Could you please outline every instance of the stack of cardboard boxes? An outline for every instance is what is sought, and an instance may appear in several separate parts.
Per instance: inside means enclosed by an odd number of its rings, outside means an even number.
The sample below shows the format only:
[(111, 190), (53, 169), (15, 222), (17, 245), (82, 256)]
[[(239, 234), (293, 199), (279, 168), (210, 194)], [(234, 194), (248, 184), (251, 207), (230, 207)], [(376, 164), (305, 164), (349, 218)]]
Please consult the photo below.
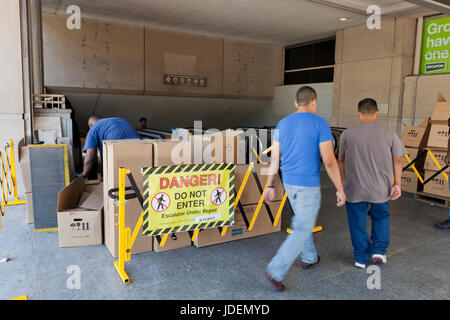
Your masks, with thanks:
[[(441, 166), (445, 166), (444, 159), (447, 154), (449, 131), (448, 120), (450, 117), (450, 104), (439, 92), (437, 103), (431, 118), (424, 120), (418, 127), (408, 127), (404, 128), (401, 139), (405, 146), (409, 157), (412, 161), (424, 150), (430, 150)], [(402, 190), (406, 192), (417, 193), (415, 192), (422, 191), (430, 195), (450, 197), (450, 193), (448, 187), (448, 182), (442, 174), (437, 176), (423, 186), (411, 167), (402, 174)], [(428, 153), (426, 156), (417, 161), (414, 165), (425, 181), (439, 170), (431, 156)], [(408, 163), (405, 156), (403, 166), (405, 167)]]
[[(447, 154), (449, 134), (448, 120), (450, 117), (450, 102), (447, 102), (445, 98), (439, 93), (436, 106), (432, 115), (430, 123), (431, 127), (429, 137), (427, 144), (427, 149), (431, 151), (434, 156), (439, 163), (441, 167), (445, 166), (444, 160)], [(424, 186), (424, 191), (425, 193), (442, 197), (450, 197), (450, 193), (448, 187), (448, 182), (442, 173), (434, 178)], [(439, 170), (432, 157), (428, 154), (424, 164), (425, 174), (424, 180), (428, 179)]]
[[(118, 232), (117, 221), (118, 207), (114, 205), (114, 200), (108, 197), (108, 190), (118, 186), (118, 175), (120, 166), (130, 169), (142, 194), (143, 179), (140, 168), (152, 166), (163, 166), (179, 164), (218, 163), (224, 162), (231, 163), (239, 163), (239, 156), (243, 151), (239, 143), (242, 131), (228, 130), (217, 134), (206, 136), (191, 136), (189, 141), (155, 140), (134, 140), (104, 141), (103, 147), (104, 211), (104, 230), (105, 244), (114, 258), (118, 256)], [(281, 221), (274, 228), (264, 204), (252, 232), (248, 232), (239, 209), (235, 216), (235, 226), (228, 229), (227, 236), (221, 237), (217, 228), (204, 230), (200, 232), (194, 244), (199, 247), (279, 231), (281, 227)], [(134, 243), (131, 254), (153, 251), (160, 252), (185, 247), (192, 245), (190, 236), (188, 232), (181, 232), (170, 235), (162, 248), (157, 237), (142, 236), (142, 226)], [(246, 217), (250, 222), (259, 199), (260, 193), (252, 174), (241, 200)], [(137, 199), (130, 199), (126, 206), (126, 217), (125, 226), (133, 231), (141, 213), (142, 209)], [(276, 182), (279, 193), (275, 203), (269, 207), (274, 217), (284, 194), (279, 177)], [(243, 164), (236, 167), (235, 185), (237, 191), (244, 176), (247, 165)], [(258, 165), (256, 169), (260, 180), (263, 187), (266, 179), (261, 173), (262, 166)], [(175, 155), (179, 159), (174, 159), (171, 155)]]
[[(427, 119), (420, 124), (419, 126), (415, 127), (412, 126), (404, 128), (401, 139), (406, 148), (407, 154), (412, 162), (423, 151), (429, 136), (430, 129), (429, 120)], [(402, 191), (411, 193), (415, 193), (422, 190), (422, 186), (419, 182), (418, 178), (412, 167), (409, 167), (402, 175)], [(421, 176), (423, 176), (424, 157), (413, 164)], [(403, 156), (403, 168), (408, 165), (408, 160)]]

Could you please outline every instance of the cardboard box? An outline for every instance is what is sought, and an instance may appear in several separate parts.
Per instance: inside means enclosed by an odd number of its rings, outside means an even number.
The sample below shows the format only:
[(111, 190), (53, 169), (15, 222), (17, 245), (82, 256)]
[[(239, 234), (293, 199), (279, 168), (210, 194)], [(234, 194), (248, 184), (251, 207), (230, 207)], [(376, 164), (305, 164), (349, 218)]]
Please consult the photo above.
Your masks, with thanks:
[(427, 146), (428, 148), (432, 148), (447, 149), (448, 145), (449, 132), (449, 128), (447, 124), (432, 124), (431, 127), (428, 141)]
[(404, 128), (402, 133), (401, 140), (405, 146), (405, 147), (420, 148), (424, 147), (428, 139), (430, 133), (430, 129), (429, 120), (426, 120), (416, 127), (410, 126)]
[(70, 184), (58, 193), (57, 215), (58, 223), (59, 247), (89, 246), (102, 244), (102, 210), (103, 206), (102, 199), (102, 185), (89, 187), (85, 185), (85, 180), (81, 178), (77, 178)]
[[(152, 140), (134, 140), (129, 140), (103, 141), (103, 167), (104, 189), (103, 195), (104, 201), (104, 221), (105, 243), (106, 246), (115, 259), (118, 255), (118, 226), (115, 225), (118, 221), (115, 215), (119, 213), (118, 207), (114, 205), (114, 200), (108, 197), (108, 190), (119, 187), (119, 168), (124, 167), (130, 170), (138, 186), (142, 193), (143, 178), (141, 172), (142, 167), (153, 166), (153, 145)], [(131, 232), (133, 232), (142, 211), (143, 210), (137, 198), (128, 200), (126, 207), (125, 228), (131, 228)], [(141, 236), (143, 232), (141, 227), (131, 250), (132, 255), (153, 250), (153, 238)], [(126, 181), (127, 187), (130, 183)]]
[(402, 173), (401, 182), (401, 188), (403, 192), (415, 193), (420, 190), (418, 190), (419, 185), (418, 184), (418, 178), (415, 172), (407, 170)]
[[(431, 181), (424, 185), (424, 192), (435, 195), (446, 197), (450, 197), (450, 193), (447, 180), (446, 181), (445, 177), (441, 174), (431, 180)], [(425, 180), (426, 180), (438, 171), (425, 170)]]
[[(253, 173), (250, 173), (247, 183), (245, 187), (241, 196), (240, 201), (242, 205), (246, 205), (257, 204), (261, 196), (258, 186), (254, 177)], [(236, 165), (235, 174), (235, 188), (237, 194), (247, 171), (248, 165)], [(268, 165), (260, 164), (253, 165), (256, 172), (262, 188), (264, 188), (267, 181), (268, 176), (264, 174), (264, 169), (268, 169)], [(281, 180), (278, 174), (274, 177), (274, 187), (276, 192), (274, 201), (281, 201), (283, 197), (284, 193), (284, 188), (282, 184)]]
[(182, 232), (178, 233), (174, 233), (169, 235), (165, 243), (164, 247), (161, 247), (157, 238), (158, 237), (154, 237), (154, 244), (153, 248), (155, 252), (163, 252), (176, 249), (187, 247), (191, 246), (191, 238), (188, 232)]
[(33, 205), (32, 201), (33, 201), (32, 193), (31, 192), (27, 192), (26, 194), (25, 192), (26, 207), (27, 223), (29, 224), (33, 224), (34, 222)]
[[(194, 159), (195, 163), (237, 163), (243, 164), (246, 162), (244, 132), (241, 130), (233, 130), (230, 129), (212, 134), (208, 134), (193, 136), (191, 140), (196, 143), (194, 154), (195, 154)], [(201, 142), (202, 148), (203, 161), (200, 161), (199, 156), (200, 149), (199, 146)]]
[[(430, 149), (431, 152), (441, 167), (445, 166), (444, 160), (447, 155), (447, 150), (445, 149)], [(438, 168), (436, 165), (434, 161), (429, 154), (427, 154), (424, 165), (424, 169), (427, 170), (438, 170)]]
[(447, 101), (442, 94), (439, 91), (438, 95), (437, 102), (432, 115), (431, 120), (433, 123), (442, 122), (443, 124), (447, 123), (447, 122), (450, 117), (450, 102)]
[[(406, 153), (411, 160), (412, 161), (417, 158), (418, 155), (421, 154), (423, 149), (413, 148), (408, 147), (404, 149), (406, 149)], [(425, 162), (425, 156), (423, 156), (423, 157), (416, 161), (414, 164), (417, 170), (422, 171), (423, 169), (423, 165)], [(405, 157), (402, 157), (402, 161), (403, 168), (405, 167), (409, 164)], [(407, 170), (413, 170), (410, 166)]]
[[(246, 226), (238, 207), (235, 212), (235, 224), (233, 227), (229, 227), (226, 235), (222, 237), (218, 228), (207, 229), (200, 231), (198, 236), (194, 243), (195, 247), (202, 247), (226, 242), (248, 238), (271, 233), (278, 232), (281, 230), (281, 217), (279, 220), (277, 225), (273, 226), (266, 209), (264, 205), (263, 205), (256, 220), (253, 230), (249, 231)], [(248, 221), (250, 222), (256, 209), (257, 205), (250, 205), (248, 206), (243, 206), (244, 211)], [(277, 212), (281, 202), (274, 202), (269, 206), (273, 216), (275, 218)], [(283, 210), (285, 210), (284, 206)]]

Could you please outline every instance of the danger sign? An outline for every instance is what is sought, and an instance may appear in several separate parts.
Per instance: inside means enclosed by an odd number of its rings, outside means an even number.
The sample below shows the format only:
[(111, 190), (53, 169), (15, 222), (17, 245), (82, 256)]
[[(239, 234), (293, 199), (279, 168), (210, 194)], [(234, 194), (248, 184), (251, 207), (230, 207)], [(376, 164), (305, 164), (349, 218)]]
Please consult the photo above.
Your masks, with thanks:
[(210, 198), (213, 205), (214, 204), (216, 206), (224, 204), (227, 197), (227, 195), (226, 190), (220, 187), (215, 189), (214, 189), (212, 193)]
[(144, 201), (143, 236), (153, 236), (185, 231), (218, 227), (230, 226), (234, 224), (234, 176), (235, 164), (199, 164), (143, 168), (144, 191), (143, 195)]
[(170, 197), (165, 193), (162, 192), (155, 195), (152, 200), (152, 209), (157, 212), (162, 212), (169, 208), (170, 204)]

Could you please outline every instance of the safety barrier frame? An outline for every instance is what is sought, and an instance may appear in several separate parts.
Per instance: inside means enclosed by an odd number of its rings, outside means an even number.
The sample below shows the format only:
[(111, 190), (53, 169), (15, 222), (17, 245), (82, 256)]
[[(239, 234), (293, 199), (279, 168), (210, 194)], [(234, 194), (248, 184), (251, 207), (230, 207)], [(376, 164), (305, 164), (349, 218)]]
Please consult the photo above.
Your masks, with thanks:
[[(17, 189), (17, 184), (16, 163), (15, 159), (14, 144), (12, 139), (5, 145), (4, 152), (0, 151), (0, 180), (1, 192), (0, 215), (0, 231), (2, 226), (1, 221), (1, 217), (6, 215), (6, 207), (16, 205), (21, 205), (27, 202), (24, 200), (19, 200)], [(12, 194), (15, 200), (11, 201), (9, 199)]]
[[(119, 247), (118, 258), (114, 263), (115, 268), (124, 283), (129, 284), (131, 279), (126, 272), (124, 263), (130, 261), (131, 257), (131, 250), (142, 225), (144, 212), (142, 210), (132, 234), (130, 228), (125, 227), (125, 207), (128, 200), (138, 198), (141, 206), (143, 209), (143, 198), (130, 170), (122, 167), (119, 170), (119, 187), (108, 190), (108, 196), (115, 200), (114, 204), (119, 207), (119, 213), (114, 215), (118, 217), (118, 221), (115, 225), (119, 227)], [(261, 194), (258, 204), (251, 222), (248, 221), (243, 210), (240, 210), (246, 223), (248, 230), (252, 230), (261, 208), (264, 198), (264, 192), (267, 186), (263, 190), (255, 171), (253, 161), (248, 166), (242, 183), (237, 193), (235, 191), (236, 197), (234, 203), (234, 208), (241, 206), (240, 199), (251, 173), (253, 173)], [(268, 212), (274, 227), (278, 224), (287, 196), (285, 193), (279, 207), (275, 218), (271, 215), (270, 210)], [(162, 248), (164, 246), (169, 234), (169, 233), (159, 236), (154, 236)], [(193, 243), (201, 230), (197, 229), (189, 232)], [(227, 230), (227, 226), (218, 231), (224, 236)], [(125, 187), (127, 177), (132, 186)], [(132, 191), (132, 193), (126, 193), (126, 191)], [(118, 195), (114, 194), (118, 191)]]

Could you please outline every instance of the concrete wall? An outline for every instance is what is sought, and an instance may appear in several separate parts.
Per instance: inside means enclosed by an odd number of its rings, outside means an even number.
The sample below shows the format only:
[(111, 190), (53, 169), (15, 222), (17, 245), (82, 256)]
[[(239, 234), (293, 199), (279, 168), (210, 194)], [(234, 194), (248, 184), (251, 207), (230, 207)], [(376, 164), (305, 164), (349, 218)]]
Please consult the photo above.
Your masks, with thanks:
[[(19, 2), (16, 0), (3, 0), (0, 12), (0, 41), (1, 45), (0, 54), (0, 150), (4, 152), (4, 147), (11, 138), (16, 145), (24, 136), (24, 122), (23, 118), (24, 110), (23, 98), (22, 69), (21, 32)], [(18, 193), (23, 196), (23, 185), (20, 167), (17, 167)], [(16, 149), (16, 159), (18, 159), (17, 148)]]
[[(43, 14), (43, 26), (45, 85), (52, 88), (77, 90), (87, 93), (149, 94), (167, 96), (219, 97), (238, 97), (268, 99), (273, 98), (275, 86), (281, 84), (282, 73), (283, 47), (233, 41), (215, 37), (210, 37), (109, 22), (91, 19), (82, 19), (81, 29), (69, 30), (66, 26), (67, 17), (53, 14)], [(165, 74), (207, 77), (207, 87), (186, 86), (176, 86), (164, 84)]]
[(334, 81), (333, 125), (348, 127), (358, 122), (357, 115), (357, 104), (361, 99), (369, 97), (374, 98), (378, 103), (380, 107), (379, 121), (399, 132), (401, 131), (402, 104), (403, 92), (403, 80), (406, 75), (412, 75), (416, 32), (416, 19), (405, 17), (395, 19), (383, 20), (381, 30), (369, 30), (365, 25), (347, 29), (337, 32), (336, 37), (336, 61)]

